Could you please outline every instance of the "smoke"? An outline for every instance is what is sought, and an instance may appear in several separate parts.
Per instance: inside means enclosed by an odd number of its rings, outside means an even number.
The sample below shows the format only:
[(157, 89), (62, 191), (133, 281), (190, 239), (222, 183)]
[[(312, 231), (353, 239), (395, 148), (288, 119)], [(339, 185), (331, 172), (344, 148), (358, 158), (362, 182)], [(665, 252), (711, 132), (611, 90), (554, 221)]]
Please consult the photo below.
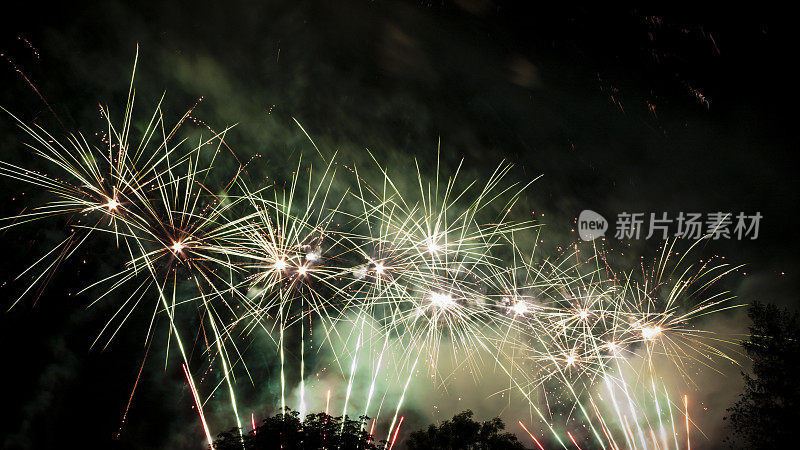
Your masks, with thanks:
[(36, 394), (22, 408), (21, 423), (17, 431), (6, 436), (3, 443), (3, 447), (9, 449), (34, 447), (35, 437), (38, 433), (36, 428), (47, 416), (48, 412), (58, 400), (59, 395), (67, 385), (73, 382), (78, 372), (78, 358), (67, 345), (64, 338), (59, 336), (51, 341), (47, 355), (51, 362), (45, 366), (38, 378), (35, 390)]
[[(623, 442), (629, 430), (637, 442), (642, 432), (650, 442), (650, 429), (654, 430), (658, 441), (686, 441), (684, 395), (687, 400), (692, 448), (715, 448), (727, 433), (722, 418), (741, 390), (740, 372), (747, 363), (738, 351), (738, 341), (746, 332), (745, 308), (740, 308), (729, 314), (721, 314), (694, 324), (716, 338), (731, 342), (720, 346), (732, 359), (728, 360), (712, 355), (698, 355), (698, 360), (655, 355), (649, 358), (643, 345), (626, 354), (619, 370), (610, 367), (606, 380), (598, 378), (590, 385), (576, 384), (580, 401), (557, 383), (543, 383), (543, 389), (531, 388), (527, 383), (527, 373), (518, 372), (505, 361), (495, 360), (492, 354), (481, 350), (465, 356), (463, 345), (455, 344), (446, 336), (441, 340), (438, 360), (412, 347), (399, 351), (395, 343), (386, 350), (380, 335), (371, 334), (378, 328), (376, 323), (354, 317), (345, 325), (340, 323), (336, 335), (346, 337), (332, 346), (325, 345), (315, 351), (316, 364), (306, 362), (307, 375), (302, 393), (299, 379), (289, 375), (286, 406), (309, 412), (328, 411), (331, 415), (368, 416), (377, 421), (366, 422), (365, 427), (374, 427), (376, 439), (387, 438), (392, 423), (404, 416), (403, 429), (398, 442), (401, 447), (410, 432), (451, 418), (455, 413), (469, 409), (475, 412), (478, 420), (502, 417), (509, 431), (515, 433), (522, 442), (534, 445), (518, 422), (522, 422), (541, 442), (552, 440), (550, 425), (563, 438), (569, 429), (578, 440), (595, 440), (594, 432), (605, 438), (585, 391), (587, 386), (604, 422), (618, 443)], [(296, 359), (286, 373), (298, 375)], [(537, 409), (548, 418), (543, 422)]]

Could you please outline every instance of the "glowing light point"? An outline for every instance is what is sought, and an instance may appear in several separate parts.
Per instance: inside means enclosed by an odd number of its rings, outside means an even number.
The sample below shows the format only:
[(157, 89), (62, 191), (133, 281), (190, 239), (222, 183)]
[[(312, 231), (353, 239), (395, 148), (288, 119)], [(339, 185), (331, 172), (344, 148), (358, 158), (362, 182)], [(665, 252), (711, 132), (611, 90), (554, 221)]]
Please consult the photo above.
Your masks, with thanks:
[(382, 263), (378, 262), (377, 264), (376, 262), (374, 269), (375, 271), (378, 275), (383, 274), (384, 270), (384, 267)]
[(589, 315), (589, 311), (587, 310), (580, 310), (577, 315), (581, 320), (585, 320), (588, 319)]
[(437, 293), (435, 292), (430, 294), (430, 299), (433, 305), (441, 309), (447, 309), (452, 308), (455, 304), (455, 302), (450, 294), (444, 293)]
[(119, 201), (115, 198), (111, 199), (109, 199), (109, 200), (105, 205), (101, 205), (107, 207), (109, 211), (112, 211), (117, 209), (120, 204)]
[(320, 259), (320, 253), (316, 252), (310, 252), (306, 254), (306, 260), (310, 262), (314, 262)]
[(427, 244), (427, 248), (428, 252), (432, 254), (436, 254), (441, 248), (432, 238), (431, 240), (429, 240)]
[(299, 266), (298, 269), (298, 274), (302, 276), (306, 275), (308, 270), (307, 266)]
[(516, 315), (522, 315), (526, 314), (529, 310), (528, 304), (524, 301), (518, 301), (511, 308), (515, 314)]
[(285, 260), (281, 259), (280, 259), (275, 262), (274, 267), (276, 270), (281, 271), (285, 270), (287, 268), (287, 264)]
[(179, 253), (186, 247), (179, 241), (175, 241), (171, 247), (170, 247), (175, 254)]
[(571, 366), (575, 364), (577, 361), (577, 357), (573, 354), (571, 354), (567, 356), (566, 360), (566, 364), (567, 366)]
[(646, 326), (642, 328), (642, 335), (645, 339), (649, 340), (653, 339), (660, 334), (662, 330), (659, 326)]

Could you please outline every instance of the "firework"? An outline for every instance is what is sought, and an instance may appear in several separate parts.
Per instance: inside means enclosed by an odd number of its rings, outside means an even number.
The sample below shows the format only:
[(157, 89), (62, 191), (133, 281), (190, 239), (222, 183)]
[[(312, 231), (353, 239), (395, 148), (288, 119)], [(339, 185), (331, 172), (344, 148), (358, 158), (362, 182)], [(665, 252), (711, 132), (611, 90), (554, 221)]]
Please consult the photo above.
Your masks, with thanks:
[[(687, 397), (677, 405), (657, 374), (663, 359), (690, 384), (689, 367), (728, 358), (728, 342), (696, 326), (698, 319), (734, 306), (727, 292), (712, 293), (714, 282), (736, 268), (671, 261), (674, 243), (664, 246), (660, 257), (642, 276), (614, 271), (600, 248), (581, 261), (579, 251), (554, 259), (541, 259), (518, 238), (538, 235), (537, 223), (509, 219), (527, 185), (510, 182), (512, 167), (502, 163), (483, 183), (463, 180), (460, 167), (444, 178), (438, 165), (430, 178), (417, 168), (415, 189), (403, 190), (376, 159), (368, 170), (347, 166), (353, 182), (341, 182), (335, 155), (315, 167), (300, 160), (288, 181), (258, 187), (245, 177), (243, 165), (223, 183), (209, 181), (228, 130), (188, 140), (180, 131), (188, 112), (169, 128), (158, 106), (143, 129), (133, 131), (133, 79), (121, 126), (115, 128), (109, 108), (102, 109), (105, 131), (98, 146), (77, 133), (60, 141), (45, 130), (18, 121), (47, 170), (35, 171), (2, 161), (0, 175), (41, 188), (49, 201), (2, 221), (2, 229), (60, 216), (74, 232), (21, 274), (33, 274), (20, 299), (42, 283), (91, 236), (111, 236), (121, 270), (86, 287), (103, 289), (94, 301), (120, 302), (98, 336), (107, 346), (135, 310), (152, 303), (151, 331), (158, 318), (166, 317), (207, 441), (212, 442), (203, 404), (223, 388), (238, 426), (243, 428), (237, 398), (237, 373), (251, 379), (241, 342), (258, 335), (273, 341), (280, 367), (281, 411), (287, 408), (287, 389), (298, 387), (300, 417), (308, 410), (306, 355), (326, 345), (346, 383), (341, 414), (350, 412), (357, 377), (368, 379), (362, 414), (380, 419), (387, 424), (387, 446), (394, 446), (404, 417), (400, 410), (419, 367), (424, 367), (433, 382), (444, 386), (453, 375), (442, 367), (467, 368), (480, 382), (478, 374), (491, 369), (508, 379), (508, 393), (520, 396), (550, 436), (539, 436), (519, 422), (538, 448), (545, 437), (565, 447), (586, 438), (604, 447), (679, 447), (675, 411), (684, 411), (687, 447), (690, 433)], [(219, 384), (204, 387), (194, 376), (183, 325), (186, 314), (200, 318), (198, 338), (209, 370), (221, 374)], [(384, 377), (403, 387), (394, 402), (379, 396), (377, 384)], [(288, 353), (299, 362), (299, 382), (287, 380)], [(579, 432), (557, 418), (563, 409), (587, 431)]]

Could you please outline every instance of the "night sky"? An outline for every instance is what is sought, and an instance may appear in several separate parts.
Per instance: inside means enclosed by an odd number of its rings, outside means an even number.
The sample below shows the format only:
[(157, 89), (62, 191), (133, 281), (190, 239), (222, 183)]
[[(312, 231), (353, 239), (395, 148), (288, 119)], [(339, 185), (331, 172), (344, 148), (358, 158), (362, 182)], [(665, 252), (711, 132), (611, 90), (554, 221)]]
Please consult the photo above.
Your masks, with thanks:
[[(763, 7), (645, 11), (632, 9), (570, 6), (524, 7), (505, 1), (396, 2), (353, 0), (334, 2), (100, 2), (46, 6), (31, 1), (3, 14), (0, 44), (0, 105), (27, 123), (41, 124), (58, 137), (77, 129), (89, 135), (104, 130), (98, 104), (122, 111), (138, 43), (137, 106), (145, 117), (165, 91), (164, 111), (177, 117), (197, 103), (193, 116), (218, 129), (236, 124), (225, 140), (242, 161), (255, 157), (248, 170), (253, 180), (287, 181), (300, 153), (313, 156), (314, 149), (292, 118), (301, 124), (323, 152), (348, 165), (369, 165), (368, 149), (382, 164), (395, 168), (412, 167), (414, 157), (428, 173), (435, 164), (440, 139), (442, 166), (453, 170), (463, 158), (465, 177), (484, 180), (501, 160), (514, 164), (512, 178), (526, 183), (542, 175), (522, 196), (519, 217), (542, 223), (542, 254), (555, 256), (579, 240), (574, 222), (581, 210), (593, 209), (612, 221), (619, 213), (740, 212), (763, 215), (758, 240), (721, 239), (696, 248), (695, 259), (719, 258), (744, 267), (722, 282), (744, 302), (763, 301), (797, 308), (800, 235), (796, 213), (800, 179), (795, 161), (798, 152), (796, 38), (789, 16)], [(152, 306), (137, 311), (107, 348), (90, 346), (114, 309), (114, 299), (86, 308), (99, 292), (76, 293), (121, 266), (107, 242), (91, 242), (57, 270), (44, 289), (31, 292), (5, 313), (27, 285), (15, 277), (64, 237), (64, 217), (0, 231), (0, 280), (3, 407), (0, 440), (5, 448), (49, 448), (73, 444), (119, 448), (198, 448), (204, 439), (177, 359), (166, 360), (166, 322), (149, 347), (145, 342)], [(698, 421), (709, 438), (696, 437), (697, 448), (714, 448), (723, 434), (721, 418), (741, 388), (740, 367), (726, 365), (717, 379), (703, 376), (698, 391)], [(482, 401), (489, 393), (473, 386), (464, 400), (445, 399), (437, 412), (419, 398), (409, 400), (409, 430), (472, 407), (481, 420), (504, 412)], [(3, 113), (0, 119), (0, 160), (40, 169), (11, 117)], [(43, 197), (40, 191), (0, 177), (2, 217), (13, 216)], [(654, 256), (664, 241), (611, 239), (604, 244), (631, 268)], [(276, 385), (265, 382), (242, 395), (249, 408), (264, 414), (275, 412)], [(740, 338), (747, 328), (744, 309), (721, 314), (710, 327)], [(276, 364), (266, 349), (253, 365), (274, 380)], [(212, 421), (216, 432), (234, 426), (221, 401)], [(146, 354), (147, 360), (124, 426), (121, 417)], [(398, 183), (414, 184), (415, 177), (401, 171)], [(518, 419), (507, 412), (501, 416), (511, 425)], [(219, 171), (236, 170), (222, 162)]]

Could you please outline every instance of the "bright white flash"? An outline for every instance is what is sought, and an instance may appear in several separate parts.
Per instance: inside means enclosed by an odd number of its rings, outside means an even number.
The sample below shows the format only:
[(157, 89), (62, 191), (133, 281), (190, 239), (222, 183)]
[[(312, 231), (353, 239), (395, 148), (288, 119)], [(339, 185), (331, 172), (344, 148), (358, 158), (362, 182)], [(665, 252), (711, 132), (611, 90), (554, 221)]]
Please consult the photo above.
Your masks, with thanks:
[(430, 299), (433, 305), (441, 309), (449, 309), (455, 306), (455, 302), (451, 295), (446, 293), (440, 293), (434, 292), (430, 294)]
[(375, 271), (378, 275), (383, 274), (384, 270), (384, 267), (382, 263), (378, 262), (377, 264), (376, 262), (374, 269)]
[(646, 326), (642, 328), (642, 334), (644, 338), (648, 340), (653, 339), (660, 334), (662, 330), (659, 326)]
[(287, 264), (285, 260), (281, 259), (280, 259), (275, 262), (274, 267), (277, 270), (281, 271), (286, 269), (287, 268)]
[(526, 314), (529, 310), (528, 304), (524, 301), (517, 301), (511, 308), (513, 312), (517, 315), (522, 315)]
[(110, 211), (112, 210), (116, 210), (119, 205), (120, 205), (119, 201), (115, 198), (111, 199), (109, 199), (108, 203), (107, 203), (103, 206), (107, 207)]
[(315, 252), (310, 252), (306, 254), (306, 260), (310, 262), (314, 262), (320, 259), (321, 254), (317, 251), (313, 251)]
[(298, 274), (302, 276), (306, 274), (308, 269), (307, 268), (306, 266), (302, 266), (298, 267)]
[(171, 248), (174, 253), (179, 253), (186, 247), (179, 241), (175, 241), (171, 247)]

